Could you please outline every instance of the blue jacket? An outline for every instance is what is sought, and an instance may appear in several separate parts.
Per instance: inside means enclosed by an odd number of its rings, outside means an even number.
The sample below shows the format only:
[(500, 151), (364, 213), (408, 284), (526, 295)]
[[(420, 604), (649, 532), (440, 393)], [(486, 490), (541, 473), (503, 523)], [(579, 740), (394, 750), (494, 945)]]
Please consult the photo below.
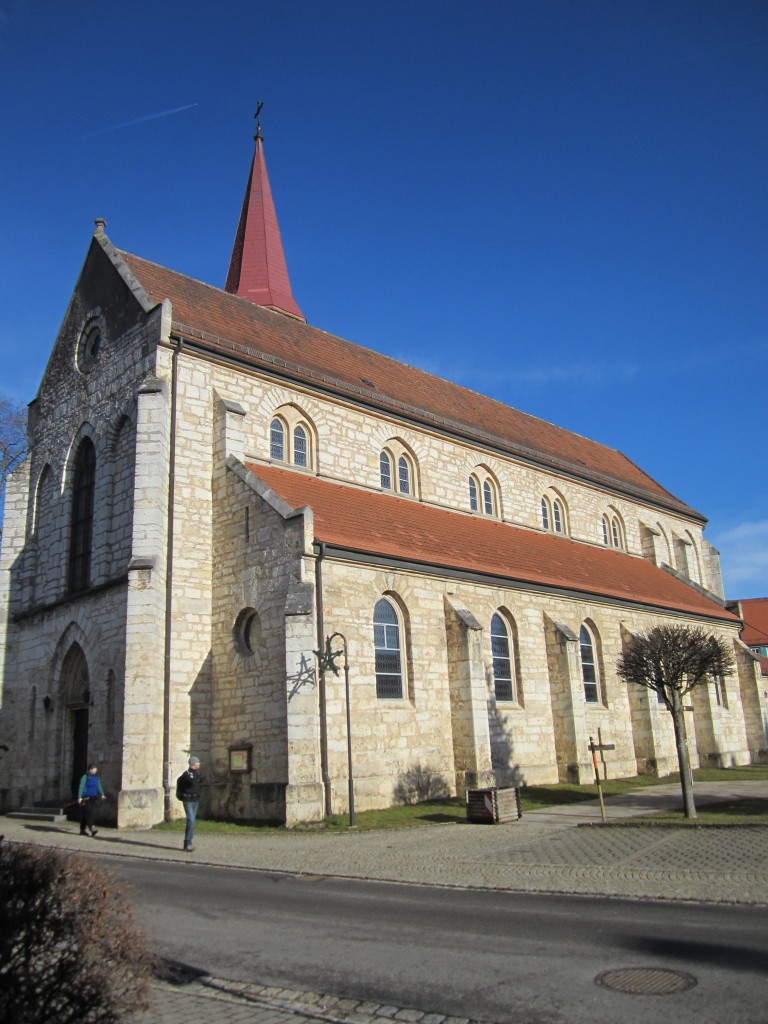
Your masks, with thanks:
[(85, 797), (94, 797), (99, 796), (104, 797), (104, 793), (99, 776), (88, 772), (80, 780), (78, 792), (78, 799)]

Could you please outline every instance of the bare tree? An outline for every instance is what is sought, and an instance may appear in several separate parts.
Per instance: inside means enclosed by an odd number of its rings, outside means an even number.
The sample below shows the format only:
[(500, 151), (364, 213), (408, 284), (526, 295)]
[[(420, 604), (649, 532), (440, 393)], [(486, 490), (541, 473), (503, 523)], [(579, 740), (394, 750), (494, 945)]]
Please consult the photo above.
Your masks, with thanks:
[(27, 415), (26, 408), (21, 404), (15, 405), (6, 397), (0, 395), (0, 495), (2, 495), (7, 477), (13, 470), (25, 457), (29, 448), (27, 436)]
[(657, 693), (672, 715), (685, 814), (690, 819), (697, 818), (693, 796), (684, 712), (683, 698), (693, 689), (707, 683), (710, 679), (728, 674), (735, 665), (734, 656), (726, 641), (700, 628), (678, 625), (659, 625), (645, 633), (631, 637), (617, 663), (617, 674), (627, 682), (643, 686)]

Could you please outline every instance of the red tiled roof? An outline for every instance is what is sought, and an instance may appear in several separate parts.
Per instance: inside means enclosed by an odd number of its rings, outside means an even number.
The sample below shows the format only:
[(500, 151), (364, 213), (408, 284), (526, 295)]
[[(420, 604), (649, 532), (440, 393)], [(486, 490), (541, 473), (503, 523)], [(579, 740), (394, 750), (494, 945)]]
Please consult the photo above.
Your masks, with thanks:
[(487, 441), (491, 446), (663, 506), (704, 521), (703, 517), (671, 494), (622, 453), (485, 396), (318, 329), (128, 253), (115, 250), (153, 301), (158, 304), (166, 297), (172, 301), (174, 330), (188, 339), (198, 339), (215, 350), (237, 355), (261, 369), (280, 369), (297, 379), (354, 397), (376, 407), (449, 430), (472, 441)]
[(749, 646), (760, 646), (768, 644), (768, 598), (755, 598), (751, 599), (743, 599), (739, 601), (744, 624), (741, 634), (742, 641)]
[(735, 622), (738, 618), (687, 584), (644, 559), (621, 552), (529, 530), (493, 520), (432, 507), (416, 501), (323, 480), (301, 472), (248, 463), (248, 468), (294, 509), (310, 506), (314, 514), (314, 538), (333, 546), (385, 557), (425, 563), (434, 566), (502, 577), (513, 582), (563, 589)]

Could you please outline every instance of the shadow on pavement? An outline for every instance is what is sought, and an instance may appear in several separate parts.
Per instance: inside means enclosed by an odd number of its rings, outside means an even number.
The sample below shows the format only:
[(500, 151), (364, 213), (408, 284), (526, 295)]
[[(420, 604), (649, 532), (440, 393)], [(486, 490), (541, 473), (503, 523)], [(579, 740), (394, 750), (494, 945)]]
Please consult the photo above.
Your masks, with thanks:
[(654, 936), (645, 936), (627, 944), (628, 948), (653, 954), (666, 959), (678, 959), (685, 960), (689, 967), (692, 961), (702, 964), (710, 963), (754, 972), (765, 976), (767, 962), (766, 951), (736, 946), (698, 941), (667, 939)]
[[(180, 845), (169, 846), (129, 839), (121, 837), (105, 835), (99, 832), (94, 842), (112, 844), (118, 847), (130, 846), (158, 850), (180, 851)], [(73, 838), (80, 838), (77, 833), (60, 826), (30, 825), (25, 825), (24, 829), (35, 832), (55, 833), (69, 836)], [(92, 843), (88, 843), (84, 848), (89, 848)], [(84, 836), (83, 838), (92, 838)]]

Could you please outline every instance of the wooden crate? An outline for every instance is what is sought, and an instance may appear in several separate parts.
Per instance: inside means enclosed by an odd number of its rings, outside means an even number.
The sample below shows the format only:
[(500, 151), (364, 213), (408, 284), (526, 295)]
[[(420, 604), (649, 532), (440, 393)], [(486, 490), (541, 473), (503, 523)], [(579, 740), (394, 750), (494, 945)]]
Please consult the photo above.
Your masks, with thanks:
[(466, 797), (467, 820), (474, 823), (505, 823), (518, 820), (521, 815), (519, 799), (519, 791), (515, 788), (505, 788), (489, 787), (491, 788), (467, 790)]

